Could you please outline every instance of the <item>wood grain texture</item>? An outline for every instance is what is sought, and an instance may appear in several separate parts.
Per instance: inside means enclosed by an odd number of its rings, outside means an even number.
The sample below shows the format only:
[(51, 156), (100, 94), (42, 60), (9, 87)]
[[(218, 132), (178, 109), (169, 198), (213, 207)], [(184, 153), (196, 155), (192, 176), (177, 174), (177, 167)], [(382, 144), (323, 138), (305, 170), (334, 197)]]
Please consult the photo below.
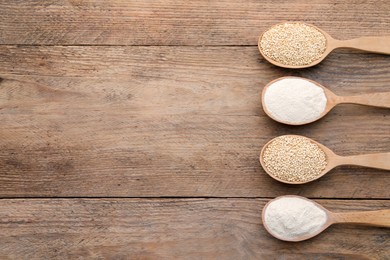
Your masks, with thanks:
[(270, 197), (289, 194), (320, 198), (317, 202), (336, 212), (390, 209), (390, 179), (386, 171), (353, 167), (337, 168), (318, 181), (306, 185), (290, 186), (273, 181), (261, 168), (258, 158), (262, 146), (273, 137), (284, 134), (301, 134), (315, 139), (341, 155), (390, 151), (390, 110), (350, 105), (340, 105), (317, 123), (299, 127), (281, 125), (266, 117), (260, 105), (260, 93), (264, 85), (277, 77), (289, 75), (306, 77), (318, 81), (340, 96), (389, 91), (390, 73), (388, 57), (338, 49), (317, 67), (295, 71), (274, 67), (261, 58), (256, 46), (258, 37), (269, 26), (284, 20), (299, 20), (315, 24), (340, 40), (364, 36), (389, 35), (390, 7), (387, 1), (335, 0), (291, 1), (251, 0), (241, 1), (101, 0), (20, 1), (0, 0), (0, 259), (306, 259), (390, 259), (390, 235), (388, 229), (348, 225), (335, 225), (316, 238), (300, 243), (288, 243), (276, 240), (264, 230), (261, 221), (261, 210)]
[[(98, 199), (43, 199), (20, 199), (14, 200), (2, 199), (0, 203), (0, 228), (2, 232), (0, 239), (0, 259), (72, 259), (76, 258), (99, 259), (245, 259), (389, 259), (390, 235), (387, 229), (354, 225), (334, 225), (315, 238), (299, 243), (282, 242), (274, 238), (266, 232), (261, 222), (261, 211), (267, 200), (261, 199)], [(349, 212), (353, 210), (376, 210), (390, 207), (390, 201), (316, 200), (323, 205), (334, 212)]]
[(298, 194), (311, 197), (366, 198), (386, 198), (390, 196), (388, 172), (357, 167), (342, 167), (334, 170), (316, 182), (298, 186), (288, 186), (272, 180), (261, 168), (258, 158), (262, 146), (273, 137), (283, 134), (301, 134), (315, 139), (341, 155), (365, 153), (387, 152), (390, 146), (389, 134), (390, 130), (389, 110), (352, 105), (340, 105), (318, 123), (299, 127), (292, 127), (279, 124), (266, 117), (260, 105), (260, 93), (263, 86), (274, 78), (287, 74), (307, 77), (316, 80), (338, 94), (346, 95), (388, 91), (390, 77), (387, 56), (337, 51), (316, 68), (296, 71), (275, 68), (260, 58), (256, 47), (58, 47), (0, 46), (0, 116), (1, 121), (0, 134), (0, 195), (5, 197), (42, 196), (86, 196), (129, 196), (133, 197), (178, 196), (267, 197), (285, 194)]
[(370, 36), (389, 35), (389, 20), (390, 6), (387, 0), (374, 1), (348, 0), (349, 1), (323, 0), (304, 1), (300, 0), (286, 1), (258, 0), (234, 1), (229, 0), (217, 1), (202, 0), (198, 1), (150, 0), (127, 1), (119, 0), (109, 1), (75, 0), (41, 1), (32, 0), (24, 1), (2, 0), (0, 11), (0, 44), (98, 45), (256, 45), (258, 36), (268, 27), (282, 20), (299, 20), (315, 24), (337, 38), (345, 39), (363, 36)]
[[(342, 167), (334, 170), (316, 182), (299, 186), (290, 186), (273, 181), (261, 168), (257, 157), (263, 145), (273, 137), (283, 134), (301, 134), (315, 139), (341, 155), (390, 151), (390, 113), (389, 109), (371, 108), (354, 105), (340, 105), (317, 123), (300, 127), (292, 127), (279, 124), (266, 117), (260, 105), (260, 93), (263, 86), (277, 77), (289, 75), (308, 77), (326, 86), (340, 96), (389, 91), (390, 73), (388, 57), (354, 51), (337, 50), (317, 67), (294, 71), (274, 67), (261, 58), (256, 47), (258, 36), (269, 26), (284, 20), (299, 20), (315, 24), (340, 40), (357, 37), (389, 35), (390, 6), (386, 0), (375, 1), (347, 0), (280, 1), (262, 0), (231, 1), (115, 0), (110, 1), (94, 0), (24, 1), (0, 0), (0, 259), (306, 259), (390, 259), (390, 235), (387, 229), (349, 225), (335, 225), (316, 238), (300, 243), (288, 243), (276, 240), (265, 231), (261, 223), (261, 210), (268, 198), (288, 194), (331, 199), (316, 201), (336, 212), (348, 212), (352, 210), (377, 210), (390, 208), (390, 180), (386, 171), (353, 167)], [(182, 197), (178, 198), (150, 198), (146, 197)]]

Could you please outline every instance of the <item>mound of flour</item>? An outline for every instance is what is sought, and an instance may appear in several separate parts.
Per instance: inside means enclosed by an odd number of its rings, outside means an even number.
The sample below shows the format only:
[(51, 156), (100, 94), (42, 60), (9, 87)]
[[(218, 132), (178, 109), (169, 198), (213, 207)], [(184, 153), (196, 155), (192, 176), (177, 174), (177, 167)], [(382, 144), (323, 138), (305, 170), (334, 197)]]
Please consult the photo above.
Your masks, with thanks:
[(266, 208), (264, 215), (264, 220), (270, 232), (277, 237), (286, 240), (290, 240), (305, 235), (314, 234), (320, 230), (327, 220), (327, 216), (325, 211), (312, 202), (302, 198), (294, 197), (282, 197), (284, 198), (277, 199), (271, 202)]
[(327, 99), (324, 90), (320, 87), (306, 79), (293, 77), (289, 78), (285, 78), (277, 81), (268, 86), (264, 95), (264, 105), (271, 116), (278, 121), (290, 124), (301, 124), (313, 121), (319, 118), (324, 111), (327, 103)]

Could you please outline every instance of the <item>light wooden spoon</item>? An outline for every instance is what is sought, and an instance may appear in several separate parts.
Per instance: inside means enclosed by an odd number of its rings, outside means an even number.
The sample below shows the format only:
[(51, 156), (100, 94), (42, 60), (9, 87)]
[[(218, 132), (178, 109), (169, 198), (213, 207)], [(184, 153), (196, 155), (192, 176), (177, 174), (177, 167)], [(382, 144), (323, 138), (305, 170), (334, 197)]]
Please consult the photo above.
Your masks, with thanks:
[[(285, 76), (274, 80), (267, 84), (263, 89), (261, 97), (262, 101), (262, 106), (266, 114), (271, 118), (278, 122), (291, 125), (302, 125), (310, 123), (318, 120), (323, 117), (334, 107), (339, 104), (355, 104), (378, 107), (390, 108), (390, 92), (373, 93), (353, 96), (338, 96), (325, 87), (319, 83), (315, 81), (308, 79), (299, 77)], [(323, 89), (327, 100), (326, 106), (323, 112), (316, 118), (312, 120), (304, 122), (296, 122), (298, 123), (288, 122), (284, 121), (276, 117), (271, 113), (267, 107), (265, 100), (265, 95), (270, 86), (278, 81), (289, 78), (296, 79), (300, 79), (308, 81), (314, 84)]]
[(313, 27), (319, 31), (325, 36), (327, 45), (325, 51), (319, 59), (315, 60), (309, 64), (303, 65), (287, 65), (274, 60), (273, 60), (264, 54), (260, 46), (261, 41), (264, 33), (259, 37), (258, 46), (260, 52), (265, 59), (274, 65), (286, 68), (293, 68), (293, 69), (310, 67), (316, 65), (322, 61), (329, 53), (335, 49), (340, 48), (349, 48), (361, 50), (374, 53), (390, 54), (390, 36), (374, 37), (364, 37), (347, 40), (339, 40), (332, 38), (329, 34), (324, 31), (313, 25), (302, 22), (287, 22), (276, 24), (267, 30), (267, 31), (276, 26), (287, 23), (301, 23)]
[[(345, 223), (365, 225), (370, 226), (385, 227), (390, 228), (390, 209), (383, 210), (369, 211), (362, 211), (352, 212), (338, 213), (332, 212), (328, 210), (321, 205), (312, 200), (308, 199), (304, 197), (292, 195), (287, 195), (278, 197), (268, 202), (264, 207), (262, 213), (262, 221), (265, 228), (271, 235), (281, 240), (293, 242), (297, 242), (309, 239), (321, 233), (330, 226), (334, 224), (340, 224)], [(293, 237), (288, 238), (282, 237), (274, 232), (267, 224), (265, 220), (265, 216), (268, 206), (272, 203), (278, 200), (291, 197), (301, 199), (309, 201), (315, 204), (317, 207), (325, 212), (327, 218), (325, 223), (315, 232)]]
[(307, 139), (311, 142), (317, 145), (326, 155), (327, 165), (319, 175), (312, 179), (307, 181), (298, 182), (289, 181), (281, 179), (273, 175), (267, 168), (264, 162), (264, 153), (268, 145), (273, 142), (275, 138), (271, 140), (262, 148), (259, 159), (262, 166), (266, 173), (276, 180), (284, 183), (291, 184), (301, 184), (310, 182), (315, 180), (323, 176), (328, 172), (334, 168), (338, 166), (345, 165), (353, 165), (374, 168), (386, 170), (390, 170), (390, 152), (383, 153), (369, 154), (358, 155), (348, 156), (340, 156), (336, 154), (331, 150), (325, 146), (309, 138), (303, 136), (295, 135), (286, 135), (289, 136), (297, 136), (302, 137)]

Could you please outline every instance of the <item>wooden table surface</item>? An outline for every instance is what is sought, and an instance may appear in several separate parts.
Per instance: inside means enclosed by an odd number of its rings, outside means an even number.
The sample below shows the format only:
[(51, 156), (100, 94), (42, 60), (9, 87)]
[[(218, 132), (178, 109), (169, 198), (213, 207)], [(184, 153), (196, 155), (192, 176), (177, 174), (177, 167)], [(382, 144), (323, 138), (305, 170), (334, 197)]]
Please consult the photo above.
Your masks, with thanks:
[(390, 110), (353, 105), (339, 105), (320, 121), (306, 126), (290, 127), (274, 122), (266, 116), (261, 107), (259, 95), (264, 85), (275, 78), (288, 75), (303, 76), (320, 82), (339, 95), (348, 95), (389, 91), (390, 77), (390, 60), (388, 56), (349, 50), (336, 50), (319, 66), (300, 70), (291, 70), (274, 67), (261, 57), (257, 48), (257, 38), (266, 28), (280, 21), (299, 20), (314, 24), (340, 39), (390, 34), (390, 4), (388, 0), (376, 1), (299, 0), (285, 1), (259, 0), (187, 1), (159, 0), (153, 1), (93, 0), (24, 1), (2, 0), (0, 7), (0, 259), (390, 259), (390, 229), (349, 225), (334, 225), (316, 238), (300, 243), (282, 242), (270, 236), (261, 224), (261, 211), (267, 200), (281, 195), (296, 194), (312, 198), (334, 212), (390, 208), (389, 171), (356, 167), (339, 167), (317, 181), (304, 185), (292, 186), (276, 182), (263, 171), (258, 160), (259, 151), (268, 140), (281, 134), (301, 134), (319, 141), (341, 155), (390, 151)]

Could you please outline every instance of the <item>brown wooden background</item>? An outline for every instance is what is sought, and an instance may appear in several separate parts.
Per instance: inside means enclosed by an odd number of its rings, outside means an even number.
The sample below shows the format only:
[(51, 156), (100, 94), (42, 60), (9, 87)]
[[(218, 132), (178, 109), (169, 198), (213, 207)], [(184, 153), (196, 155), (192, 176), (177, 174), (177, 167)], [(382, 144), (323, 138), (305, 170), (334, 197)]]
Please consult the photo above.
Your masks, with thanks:
[(390, 259), (390, 233), (387, 229), (348, 225), (332, 227), (316, 238), (302, 243), (288, 243), (276, 240), (266, 233), (261, 222), (261, 209), (269, 199), (280, 195), (297, 194), (313, 198), (333, 211), (370, 210), (390, 208), (390, 179), (387, 171), (354, 167), (340, 167), (314, 183), (297, 186), (281, 184), (268, 177), (259, 165), (258, 156), (263, 145), (272, 137), (289, 133), (306, 135), (326, 145), (340, 155), (390, 151), (390, 110), (352, 105), (340, 105), (318, 122), (307, 126), (291, 127), (279, 124), (266, 117), (261, 107), (259, 95), (264, 85), (277, 77), (289, 75), (303, 76), (318, 81), (339, 95), (348, 95), (389, 91), (390, 77), (390, 57), (349, 50), (337, 50), (318, 66), (301, 70), (290, 70), (274, 67), (261, 57), (256, 47), (258, 35), (272, 24), (287, 20), (300, 20), (315, 24), (339, 39), (390, 34), (390, 4), (387, 0), (377, 1), (296, 0), (288, 1), (255, 0), (193, 1), (125, 1), (121, 0), (103, 1), (21, 1), (3, 0), (0, 4), (0, 259), (314, 259)]

